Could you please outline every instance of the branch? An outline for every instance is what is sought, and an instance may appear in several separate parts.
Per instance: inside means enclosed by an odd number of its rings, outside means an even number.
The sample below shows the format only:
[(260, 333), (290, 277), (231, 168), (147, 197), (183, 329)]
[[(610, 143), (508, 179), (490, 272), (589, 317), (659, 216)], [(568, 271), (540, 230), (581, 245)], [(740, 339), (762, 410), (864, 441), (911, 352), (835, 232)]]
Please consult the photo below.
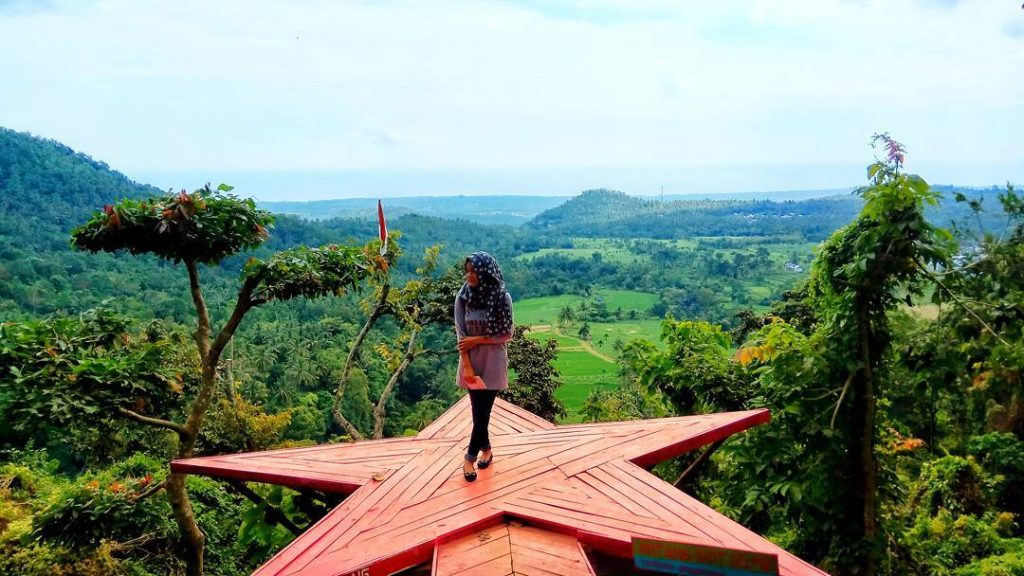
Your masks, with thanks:
[(915, 258), (915, 262), (920, 270), (931, 279), (943, 290), (959, 305), (981, 324), (984, 328), (987, 331), (1006, 347), (1010, 344), (1004, 339), (970, 307), (958, 296), (951, 290), (937, 277), (928, 270), (919, 260)]
[(160, 490), (165, 487), (166, 481), (161, 481), (153, 485), (143, 492), (137, 495), (134, 499), (136, 501), (140, 501), (146, 498)]
[(209, 365), (215, 368), (224, 349), (233, 336), (235, 331), (247, 312), (254, 307), (251, 296), (259, 283), (259, 278), (247, 277), (240, 288), (234, 309), (226, 324), (222, 327), (209, 351)]
[(229, 319), (219, 332), (213, 344), (209, 349), (202, 366), (202, 383), (188, 416), (184, 429), (188, 434), (179, 447), (179, 457), (190, 456), (203, 418), (212, 400), (215, 391), (217, 378), (217, 368), (221, 353), (247, 312), (252, 308), (250, 296), (259, 283), (259, 278), (247, 277), (239, 291), (235, 306)]
[(383, 315), (386, 305), (387, 297), (391, 288), (389, 283), (385, 283), (382, 287), (380, 296), (370, 315), (351, 346), (335, 393), (332, 414), (335, 422), (344, 428), (353, 439), (360, 440), (364, 439), (363, 435), (345, 417), (341, 411), (341, 406), (351, 369), (362, 345), (368, 333), (377, 320)]
[(441, 356), (457, 354), (459, 351), (456, 349), (425, 349), (416, 354), (419, 356)]
[(372, 438), (377, 439), (381, 439), (383, 432), (383, 425), (385, 414), (385, 405), (393, 390), (398, 380), (415, 357), (416, 355), (414, 351), (415, 342), (419, 332), (419, 328), (413, 328), (409, 336), (409, 340), (403, 360), (391, 376), (386, 386), (382, 391), (378, 401), (373, 411), (374, 424)]
[(121, 553), (130, 551), (144, 546), (150, 542), (159, 539), (155, 533), (145, 533), (135, 538), (122, 542), (118, 542), (114, 541), (110, 542), (110, 553)]
[(208, 311), (202, 291), (199, 284), (199, 275), (197, 266), (195, 260), (184, 260), (189, 276), (191, 294), (197, 314), (198, 322), (197, 330), (194, 336), (202, 362), (205, 363), (209, 352), (209, 339), (211, 332), (210, 320)]
[(121, 407), (116, 408), (120, 414), (128, 418), (144, 424), (165, 428), (174, 431), (180, 435), (184, 433), (184, 427), (181, 425), (172, 421), (148, 417), (128, 409)]
[(856, 370), (852, 371), (844, 384), (831, 419), (830, 428), (834, 429), (835, 423), (839, 410), (847, 392), (854, 378), (861, 368), (857, 368)]
[(294, 524), (280, 508), (272, 504), (249, 488), (243, 481), (227, 480), (226, 482), (235, 490), (250, 500), (258, 505), (265, 505), (268, 519), (279, 524), (291, 532), (295, 536), (301, 535), (303, 530)]
[(695, 472), (699, 470), (710, 457), (726, 440), (719, 440), (706, 448), (680, 475), (673, 484), (677, 488), (681, 490), (688, 480), (693, 476)]

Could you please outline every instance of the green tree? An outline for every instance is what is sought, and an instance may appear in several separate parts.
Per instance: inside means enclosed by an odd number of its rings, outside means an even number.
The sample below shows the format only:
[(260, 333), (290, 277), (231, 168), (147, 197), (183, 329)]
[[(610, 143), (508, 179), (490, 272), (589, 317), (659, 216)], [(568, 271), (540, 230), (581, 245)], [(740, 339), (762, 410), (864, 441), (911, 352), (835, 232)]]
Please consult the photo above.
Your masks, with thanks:
[(854, 222), (838, 231), (823, 244), (812, 269), (810, 295), (820, 313), (820, 330), (829, 344), (824, 353), (828, 365), (834, 368), (832, 377), (844, 383), (836, 409), (836, 416), (846, 420), (838, 427), (846, 432), (840, 441), (846, 450), (840, 474), (852, 489), (843, 513), (861, 541), (855, 553), (867, 576), (874, 575), (880, 543), (878, 523), (878, 472), (875, 452), (877, 399), (884, 380), (882, 361), (890, 346), (892, 338), (887, 315), (909, 294), (921, 294), (928, 277), (928, 266), (948, 264), (951, 235), (927, 222), (924, 212), (925, 206), (936, 204), (938, 196), (921, 177), (902, 172), (905, 151), (901, 145), (886, 134), (878, 134), (872, 140), (883, 145), (887, 158), (868, 167), (870, 185), (858, 191), (865, 200), (863, 211)]
[[(367, 335), (379, 319), (388, 315), (396, 318), (401, 326), (402, 332), (392, 347), (382, 344), (375, 348), (386, 364), (389, 376), (374, 405), (371, 437), (377, 439), (383, 436), (386, 407), (400, 378), (417, 357), (424, 355), (454, 354), (456, 350), (427, 349), (417, 344), (418, 337), (427, 325), (448, 325), (452, 320), (454, 303), (453, 298), (461, 282), (461, 269), (455, 266), (439, 278), (433, 276), (440, 250), (439, 244), (426, 249), (422, 265), (416, 269), (417, 276), (409, 280), (400, 288), (392, 288), (389, 277), (383, 277), (377, 287), (373, 303), (363, 327), (351, 345), (343, 368), (339, 376), (332, 413), (335, 422), (344, 428), (353, 439), (362, 440), (366, 436), (345, 416), (342, 405), (351, 372), (359, 356)], [(370, 308), (370, 302), (365, 302), (366, 307)]]
[(589, 324), (586, 322), (584, 322), (578, 331), (578, 336), (583, 340), (588, 342), (591, 338), (591, 330)]
[(562, 325), (567, 326), (573, 322), (576, 318), (576, 314), (572, 307), (567, 304), (559, 310), (559, 321)]
[(557, 356), (557, 341), (549, 339), (543, 344), (525, 336), (526, 327), (518, 326), (514, 328), (514, 336), (508, 345), (509, 367), (515, 374), (507, 391), (500, 393), (503, 398), (536, 414), (550, 421), (554, 421), (565, 414), (564, 406), (553, 394), (560, 384), (558, 371), (553, 367), (552, 362)]
[[(214, 335), (211, 317), (200, 282), (199, 264), (214, 265), (235, 254), (262, 244), (268, 236), (267, 228), (274, 221), (270, 214), (256, 208), (253, 199), (243, 200), (229, 194), (232, 188), (222, 184), (216, 191), (207, 186), (190, 194), (185, 192), (140, 200), (123, 200), (115, 205), (109, 205), (73, 231), (72, 242), (75, 247), (93, 252), (128, 252), (132, 254), (152, 254), (165, 260), (185, 264), (198, 326), (194, 335), (200, 366), (200, 383), (186, 411), (185, 423), (147, 415), (122, 405), (110, 406), (118, 413), (137, 422), (170, 430), (177, 435), (176, 458), (191, 457), (206, 414), (214, 399), (221, 355), (248, 311), (269, 302), (344, 293), (369, 277), (386, 271), (391, 261), (376, 255), (376, 246), (359, 247), (332, 245), (319, 248), (299, 247), (274, 254), (265, 261), (253, 258), (246, 264), (233, 309), (219, 330)], [(205, 536), (196, 523), (183, 474), (170, 474), (166, 481), (166, 489), (182, 538), (189, 575), (198, 576), (203, 573)]]

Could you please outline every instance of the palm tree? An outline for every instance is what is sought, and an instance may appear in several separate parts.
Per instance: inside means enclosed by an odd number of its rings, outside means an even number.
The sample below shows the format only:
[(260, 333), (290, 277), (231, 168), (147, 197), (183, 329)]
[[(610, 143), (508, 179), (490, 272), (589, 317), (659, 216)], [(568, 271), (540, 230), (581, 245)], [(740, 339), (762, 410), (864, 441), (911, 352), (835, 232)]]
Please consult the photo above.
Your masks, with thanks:
[(570, 324), (575, 318), (575, 313), (570, 305), (566, 305), (560, 310), (559, 315), (559, 320), (561, 324), (566, 325)]

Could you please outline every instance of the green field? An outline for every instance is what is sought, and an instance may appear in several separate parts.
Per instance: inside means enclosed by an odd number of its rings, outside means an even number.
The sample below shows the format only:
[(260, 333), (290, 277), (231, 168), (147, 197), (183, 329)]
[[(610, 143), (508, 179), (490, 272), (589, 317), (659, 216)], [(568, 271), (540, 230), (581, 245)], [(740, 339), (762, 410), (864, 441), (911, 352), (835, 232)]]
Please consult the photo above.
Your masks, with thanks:
[(563, 385), (557, 389), (556, 396), (565, 406), (567, 410), (567, 415), (564, 420), (570, 422), (578, 420), (577, 412), (591, 392), (598, 389), (612, 389), (618, 387), (618, 365), (603, 360), (587, 352), (581, 351), (560, 351), (559, 355), (554, 364), (562, 376)]
[(550, 325), (558, 322), (559, 311), (567, 305), (575, 309), (584, 300), (594, 301), (598, 296), (604, 299), (608, 310), (613, 311), (620, 307), (626, 314), (633, 309), (637, 310), (641, 318), (645, 316), (647, 311), (657, 302), (658, 297), (654, 294), (624, 290), (595, 289), (588, 298), (573, 294), (525, 299), (514, 303), (515, 323), (523, 325)]
[[(527, 336), (540, 341), (554, 339), (558, 344), (558, 355), (554, 363), (563, 383), (555, 395), (565, 406), (568, 413), (563, 421), (571, 422), (579, 421), (578, 411), (592, 390), (617, 388), (619, 367), (617, 361), (616, 340), (623, 344), (633, 339), (642, 338), (656, 342), (660, 333), (660, 320), (646, 315), (646, 311), (658, 300), (655, 294), (632, 291), (597, 289), (586, 299), (577, 295), (565, 295), (525, 299), (514, 303), (516, 324), (534, 326)], [(594, 301), (598, 296), (604, 300), (609, 310), (620, 308), (627, 313), (634, 309), (638, 311), (638, 319), (613, 322), (590, 322), (591, 341), (585, 342), (576, 336), (582, 323), (578, 321), (562, 326), (558, 321), (558, 312), (567, 305), (575, 309), (584, 300)]]
[[(590, 323), (591, 339), (590, 344), (604, 355), (614, 358), (619, 354), (615, 349), (615, 341), (620, 339), (623, 345), (634, 339), (643, 339), (657, 343), (661, 332), (661, 319), (650, 318), (644, 320), (624, 321), (612, 323)], [(578, 324), (574, 324), (573, 329), (578, 330)]]
[[(532, 338), (542, 341), (552, 337), (557, 341), (559, 354), (555, 364), (560, 373), (563, 384), (555, 394), (569, 411), (565, 421), (579, 421), (578, 410), (592, 390), (618, 387), (618, 347), (636, 338), (659, 343), (661, 320), (650, 316), (648, 312), (658, 301), (658, 295), (643, 292), (594, 288), (588, 298), (575, 294), (529, 298), (514, 303), (515, 323), (535, 327), (527, 334)], [(727, 279), (723, 282), (727, 291), (730, 287), (734, 305), (726, 305), (726, 309), (749, 307), (762, 314), (768, 311), (769, 306), (763, 303), (775, 293), (792, 285), (806, 274), (816, 244), (792, 238), (742, 237), (710, 237), (669, 240), (654, 240), (682, 249), (696, 249), (705, 240), (704, 248), (730, 260), (738, 253), (751, 254), (760, 248), (768, 249), (772, 262), (779, 267), (756, 278)], [(525, 261), (546, 254), (560, 254), (570, 258), (589, 259), (597, 252), (604, 261), (626, 263), (649, 259), (646, 255), (631, 252), (626, 241), (609, 238), (573, 238), (573, 249), (550, 248), (518, 256)], [(567, 306), (575, 311), (583, 301), (593, 302), (602, 299), (609, 311), (623, 310), (623, 320), (607, 322), (589, 322), (591, 337), (587, 343), (579, 339), (578, 332), (582, 323), (578, 320), (566, 325), (559, 324), (559, 312)], [(790, 259), (805, 267), (803, 272), (792, 272), (783, 267)], [(718, 240), (729, 241), (728, 247), (712, 247), (706, 244)], [(633, 318), (628, 317), (635, 310)]]
[(519, 260), (528, 261), (541, 256), (556, 254), (570, 258), (583, 259), (591, 259), (595, 253), (600, 253), (602, 259), (621, 264), (650, 260), (646, 255), (636, 254), (627, 248), (624, 241), (620, 240), (600, 238), (572, 238), (574, 248), (545, 248), (515, 257)]

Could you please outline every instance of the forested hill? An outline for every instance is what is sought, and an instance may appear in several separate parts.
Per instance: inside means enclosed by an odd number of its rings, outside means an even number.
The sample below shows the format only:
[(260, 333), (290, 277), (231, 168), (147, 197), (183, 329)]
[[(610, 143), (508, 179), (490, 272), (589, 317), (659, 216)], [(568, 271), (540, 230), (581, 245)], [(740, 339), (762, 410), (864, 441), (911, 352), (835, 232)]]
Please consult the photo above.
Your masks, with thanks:
[[(386, 211), (391, 218), (413, 213), (428, 216), (451, 219), (461, 219), (484, 224), (518, 225), (526, 222), (539, 213), (563, 203), (568, 197), (516, 195), (486, 196), (460, 196), (426, 196), (389, 198), (384, 201)], [(337, 218), (354, 218), (375, 219), (377, 198), (348, 198), (344, 199), (293, 202), (259, 202), (260, 206), (275, 213), (291, 214), (314, 220)]]
[[(854, 194), (790, 201), (756, 200), (676, 200), (663, 202), (631, 196), (619, 191), (600, 189), (590, 190), (538, 215), (524, 226), (533, 230), (579, 237), (601, 237), (678, 239), (691, 237), (799, 235), (810, 241), (821, 241), (853, 219), (863, 207), (862, 199)], [(935, 186), (942, 199), (937, 206), (928, 206), (926, 213), (931, 221), (942, 227), (981, 228), (990, 231), (1001, 229), (1005, 224), (1000, 218), (994, 201), (998, 189), (986, 190), (947, 186)], [(975, 216), (967, 203), (957, 203), (952, 200), (958, 193), (984, 204), (995, 211)]]
[[(70, 231), (97, 211), (121, 198), (148, 197), (167, 193), (151, 186), (136, 183), (104, 164), (57, 142), (0, 128), (0, 321), (61, 311), (78, 312), (92, 307), (114, 297), (122, 309), (143, 318), (152, 317), (156, 312), (183, 322), (190, 318), (191, 304), (183, 288), (183, 275), (170, 264), (151, 257), (132, 257), (120, 254), (88, 254), (70, 249)], [(401, 246), (408, 256), (399, 260), (397, 274), (401, 279), (413, 273), (426, 247), (442, 243), (441, 264), (446, 265), (475, 250), (487, 249), (503, 260), (559, 243), (555, 236), (517, 227), (484, 225), (464, 220), (455, 220), (410, 214), (395, 218), (389, 213), (389, 228), (402, 232)], [(242, 263), (250, 256), (264, 257), (273, 252), (299, 245), (317, 246), (333, 243), (364, 243), (377, 235), (376, 221), (365, 218), (342, 218), (315, 221), (278, 214), (267, 243), (259, 248), (226, 260), (222, 265), (203, 272), (211, 299), (216, 303), (233, 297)], [(191, 189), (198, 183), (181, 183)]]
[(663, 202), (633, 197), (617, 191), (605, 190), (591, 190), (539, 215), (526, 225), (532, 229), (559, 232), (573, 236), (598, 236), (665, 238), (682, 238), (696, 236), (752, 236), (800, 233), (810, 240), (820, 240), (851, 220), (860, 208), (860, 200), (852, 197), (832, 197), (799, 201), (739, 200), (680, 200)]
[[(0, 127), (0, 215), (0, 237), (20, 238), (21, 242), (50, 241), (53, 232), (66, 232), (86, 219), (92, 211), (120, 198), (148, 196), (160, 192), (155, 188), (134, 182), (105, 164), (55, 141), (41, 138)], [(66, 246), (66, 237), (60, 241)], [(50, 247), (44, 244), (40, 248)]]

